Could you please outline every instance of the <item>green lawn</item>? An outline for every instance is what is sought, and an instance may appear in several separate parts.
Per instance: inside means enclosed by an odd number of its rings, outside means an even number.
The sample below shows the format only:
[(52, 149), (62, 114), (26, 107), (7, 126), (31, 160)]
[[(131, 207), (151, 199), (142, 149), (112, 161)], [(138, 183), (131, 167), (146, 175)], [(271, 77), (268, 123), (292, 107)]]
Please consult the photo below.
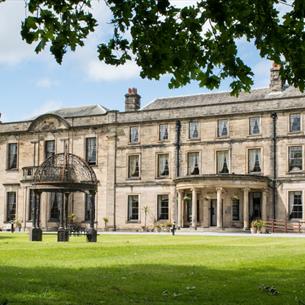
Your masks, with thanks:
[[(99, 304), (134, 305), (152, 305), (163, 304), (196, 305), (263, 304), (298, 305), (298, 300), (305, 301), (305, 238), (262, 238), (181, 236), (113, 235), (99, 236), (98, 243), (87, 243), (84, 237), (72, 237), (70, 243), (56, 243), (56, 236), (44, 236), (44, 242), (29, 242), (26, 234), (0, 234), (0, 300), (8, 299), (9, 304), (35, 304), (43, 305), (52, 304), (95, 305)], [(274, 286), (280, 293), (276, 296), (269, 295), (266, 291), (259, 289), (260, 285)]]

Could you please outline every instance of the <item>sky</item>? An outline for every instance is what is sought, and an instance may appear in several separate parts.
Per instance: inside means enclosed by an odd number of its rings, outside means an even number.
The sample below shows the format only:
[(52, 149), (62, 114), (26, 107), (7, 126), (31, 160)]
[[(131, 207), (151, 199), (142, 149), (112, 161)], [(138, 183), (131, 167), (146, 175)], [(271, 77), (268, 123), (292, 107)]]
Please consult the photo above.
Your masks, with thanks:
[[(127, 92), (128, 88), (135, 87), (142, 98), (141, 101), (142, 107), (157, 98), (164, 97), (196, 94), (210, 92), (206, 89), (201, 88), (195, 82), (178, 89), (168, 89), (169, 76), (164, 76), (158, 81), (146, 80), (139, 77), (139, 67), (132, 62), (120, 67), (108, 66), (98, 61), (96, 47), (100, 41), (107, 38), (111, 33), (111, 27), (107, 22), (111, 17), (102, 0), (93, 2), (93, 12), (100, 25), (96, 32), (90, 35), (85, 43), (85, 47), (79, 48), (74, 52), (69, 52), (64, 58), (63, 65), (58, 65), (47, 49), (38, 55), (34, 51), (34, 47), (25, 43), (20, 36), (21, 21), (25, 18), (26, 14), (24, 0), (8, 0), (0, 5), (0, 109), (2, 122), (26, 120), (34, 116), (64, 107), (70, 107), (84, 105), (100, 104), (110, 109), (124, 111), (124, 96)], [(269, 86), (269, 74), (271, 63), (259, 57), (258, 53), (253, 45), (242, 40), (238, 43), (240, 55), (253, 70), (254, 74), (254, 88), (260, 88)], [(183, 6), (194, 0), (173, 0), (174, 5)], [(218, 91), (229, 91), (229, 80), (223, 83)]]

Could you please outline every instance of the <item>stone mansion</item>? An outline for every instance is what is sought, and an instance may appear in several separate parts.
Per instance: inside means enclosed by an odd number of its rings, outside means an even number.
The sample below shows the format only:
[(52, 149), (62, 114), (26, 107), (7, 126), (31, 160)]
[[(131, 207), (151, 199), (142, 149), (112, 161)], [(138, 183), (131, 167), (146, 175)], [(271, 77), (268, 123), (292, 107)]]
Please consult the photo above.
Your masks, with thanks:
[[(279, 66), (272, 65), (270, 88), (258, 89), (232, 97), (229, 92), (157, 99), (141, 109), (139, 96), (136, 89), (130, 89), (125, 96), (125, 111), (108, 110), (100, 105), (61, 109), (41, 115), (29, 121), (0, 123), (0, 228), (17, 219), (25, 230), (31, 229), (33, 213), (33, 179), (36, 169), (47, 159), (56, 154), (68, 152), (85, 160), (95, 172), (98, 182), (95, 198), (95, 222), (98, 229), (104, 229), (104, 218), (108, 218), (108, 226), (113, 229), (138, 229), (144, 225), (151, 226), (157, 223), (176, 222), (179, 227), (197, 227), (235, 228), (248, 229), (252, 219), (279, 219), (293, 221), (304, 220), (305, 171), (304, 167), (305, 121), (305, 95), (294, 88), (283, 86), (279, 74)], [(43, 230), (53, 230), (58, 227), (60, 204), (64, 195), (59, 192), (42, 193), (39, 221)], [(73, 194), (68, 201), (68, 213), (76, 215), (74, 220), (85, 225), (91, 219), (87, 192)]]

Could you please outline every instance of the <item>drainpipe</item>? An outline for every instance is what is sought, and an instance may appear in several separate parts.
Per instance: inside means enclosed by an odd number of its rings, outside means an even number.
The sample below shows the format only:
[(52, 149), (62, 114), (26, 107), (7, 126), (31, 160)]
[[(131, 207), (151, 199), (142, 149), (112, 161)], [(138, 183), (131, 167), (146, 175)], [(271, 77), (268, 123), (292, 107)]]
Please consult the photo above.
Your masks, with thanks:
[(277, 114), (278, 113), (274, 112), (271, 115), (272, 119), (273, 133), (272, 138), (272, 142), (273, 162), (273, 168), (272, 187), (272, 199), (273, 215), (274, 220), (276, 217), (276, 190), (277, 170), (277, 125), (276, 126), (277, 118)]
[(180, 175), (180, 145), (181, 127), (181, 123), (178, 119), (176, 122), (176, 140), (175, 144), (176, 148), (176, 177), (179, 177)]
[(113, 205), (114, 203), (113, 212), (113, 231), (116, 231), (116, 191), (117, 177), (116, 173), (117, 167), (117, 112), (115, 112), (115, 147), (114, 164), (114, 192)]

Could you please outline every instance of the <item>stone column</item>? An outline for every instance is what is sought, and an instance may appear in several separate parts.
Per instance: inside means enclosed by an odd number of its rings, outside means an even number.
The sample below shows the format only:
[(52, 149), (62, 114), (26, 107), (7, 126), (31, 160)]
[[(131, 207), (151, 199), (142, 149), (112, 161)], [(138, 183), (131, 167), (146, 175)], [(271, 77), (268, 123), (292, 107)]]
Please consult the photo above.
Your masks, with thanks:
[(203, 208), (203, 225), (204, 227), (208, 227), (209, 226), (210, 212), (210, 202), (209, 198), (204, 191), (202, 191), (201, 196), (202, 196)]
[(64, 207), (65, 211), (64, 215), (65, 213), (64, 221), (65, 219), (65, 227), (67, 230), (68, 226), (68, 214), (69, 198), (70, 193), (69, 195), (69, 193), (65, 193), (65, 205)]
[(94, 191), (90, 191), (90, 227), (87, 233), (87, 241), (90, 242), (96, 242), (97, 240), (97, 232), (94, 227), (95, 217), (95, 196), (96, 192)]
[(35, 191), (34, 196), (34, 204), (32, 214), (32, 228), (29, 235), (30, 241), (42, 241), (42, 231), (39, 227), (40, 217), (37, 215), (40, 214), (40, 209), (38, 209), (38, 207), (40, 204), (40, 198), (41, 192)]
[(35, 200), (36, 202), (36, 226), (34, 227), (39, 228), (40, 228), (40, 224), (41, 210), (41, 194), (42, 193), (38, 192), (37, 191)]
[(194, 187), (192, 190), (192, 228), (197, 229), (197, 191)]
[(178, 223), (178, 227), (182, 227), (182, 207), (183, 203), (182, 202), (183, 194), (182, 190), (178, 190)]
[(244, 192), (243, 199), (243, 212), (244, 226), (244, 230), (250, 229), (249, 228), (249, 193), (250, 189), (248, 188), (246, 188), (242, 191)]
[(262, 192), (262, 219), (263, 221), (267, 221), (267, 191), (265, 188)]
[(68, 230), (66, 230), (65, 225), (65, 215), (64, 217), (65, 211), (65, 207), (67, 199), (69, 195), (69, 193), (62, 193), (60, 205), (60, 220), (58, 232), (57, 237), (57, 241), (60, 242), (65, 242), (69, 240), (69, 237)]
[(217, 228), (223, 228), (223, 223), (222, 206), (222, 194), (223, 188), (219, 187), (217, 189), (216, 187), (217, 195)]

